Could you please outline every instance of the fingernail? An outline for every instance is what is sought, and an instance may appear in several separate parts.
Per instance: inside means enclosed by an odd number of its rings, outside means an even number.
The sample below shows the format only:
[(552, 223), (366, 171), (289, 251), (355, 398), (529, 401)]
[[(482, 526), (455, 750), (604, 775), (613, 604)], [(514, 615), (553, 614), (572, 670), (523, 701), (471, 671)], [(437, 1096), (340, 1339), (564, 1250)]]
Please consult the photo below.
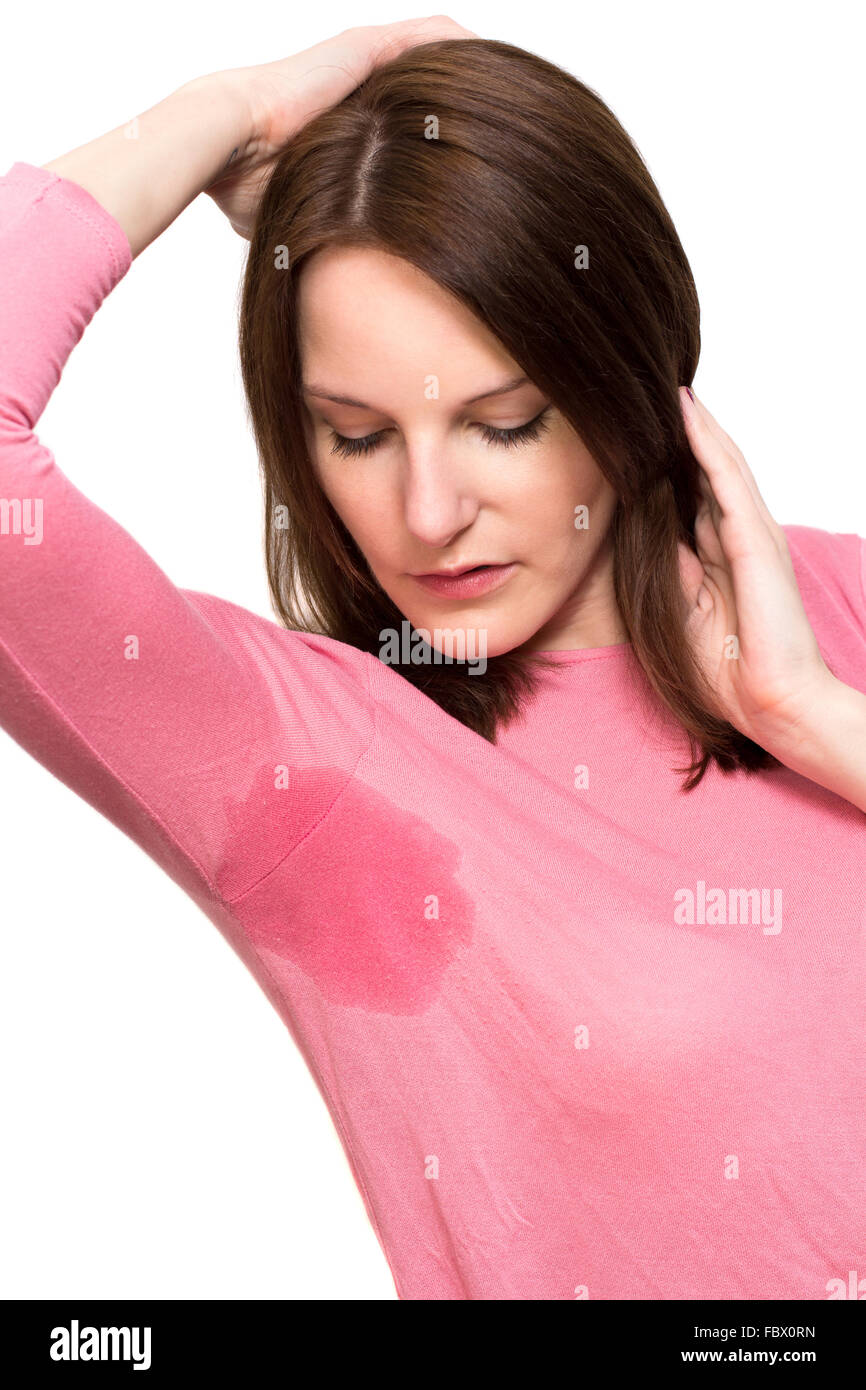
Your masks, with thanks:
[(692, 391), (689, 387), (685, 387), (686, 390), (693, 403), (694, 401), (694, 395)]

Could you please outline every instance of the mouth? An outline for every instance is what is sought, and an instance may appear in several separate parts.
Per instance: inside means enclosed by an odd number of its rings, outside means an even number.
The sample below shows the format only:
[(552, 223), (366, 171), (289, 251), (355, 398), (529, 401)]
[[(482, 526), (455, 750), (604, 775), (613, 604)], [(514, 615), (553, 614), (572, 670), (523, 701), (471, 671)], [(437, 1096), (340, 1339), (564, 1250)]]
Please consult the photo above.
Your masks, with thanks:
[(444, 572), (413, 575), (413, 579), (427, 591), (442, 597), (453, 598), (472, 597), (489, 592), (505, 583), (518, 566), (515, 562), (507, 564), (488, 564), (480, 565), (457, 572)]

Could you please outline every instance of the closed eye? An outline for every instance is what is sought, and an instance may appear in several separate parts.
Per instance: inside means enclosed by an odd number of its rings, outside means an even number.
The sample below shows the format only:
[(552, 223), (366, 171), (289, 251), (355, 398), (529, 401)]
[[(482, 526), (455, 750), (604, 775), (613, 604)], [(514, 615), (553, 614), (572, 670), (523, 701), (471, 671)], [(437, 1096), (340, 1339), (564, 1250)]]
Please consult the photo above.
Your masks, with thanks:
[[(551, 406), (545, 406), (538, 416), (523, 425), (509, 429), (502, 429), (478, 423), (475, 426), (488, 444), (506, 448), (537, 440), (549, 427), (547, 416)], [(332, 453), (348, 457), (369, 454), (379, 447), (380, 442), (389, 431), (383, 430), (359, 438), (345, 437), (331, 429), (330, 434)]]

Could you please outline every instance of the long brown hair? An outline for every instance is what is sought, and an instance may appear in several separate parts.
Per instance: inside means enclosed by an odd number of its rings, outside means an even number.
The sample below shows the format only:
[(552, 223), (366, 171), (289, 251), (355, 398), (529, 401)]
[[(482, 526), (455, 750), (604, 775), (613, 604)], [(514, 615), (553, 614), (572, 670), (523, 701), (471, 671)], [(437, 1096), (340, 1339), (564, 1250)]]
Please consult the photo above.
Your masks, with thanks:
[[(559, 67), (516, 46), (490, 39), (453, 39), (417, 45), (375, 71), (345, 99), (305, 124), (281, 153), (265, 188), (252, 232), (242, 288), (239, 343), (242, 378), (264, 478), (267, 577), (275, 608), (288, 628), (318, 632), (377, 654), (383, 629), (399, 629), (405, 619), (374, 578), (362, 554), (321, 489), (306, 444), (296, 309), (298, 276), (306, 260), (323, 246), (372, 247), (404, 258), (456, 296), (484, 323), (578, 433), (619, 498), (611, 523), (615, 596), (633, 651), (650, 685), (687, 733), (692, 756), (684, 791), (697, 785), (712, 758), (724, 772), (770, 766), (776, 759), (714, 712), (711, 695), (686, 638), (676, 542), (693, 545), (699, 469), (685, 435), (677, 388), (693, 381), (700, 349), (699, 303), (688, 261), (663, 201), (635, 145), (598, 94)], [(483, 676), (455, 660), (396, 667), (402, 675), (457, 719), (491, 741), (535, 689), (543, 655), (510, 652), (489, 658)]]

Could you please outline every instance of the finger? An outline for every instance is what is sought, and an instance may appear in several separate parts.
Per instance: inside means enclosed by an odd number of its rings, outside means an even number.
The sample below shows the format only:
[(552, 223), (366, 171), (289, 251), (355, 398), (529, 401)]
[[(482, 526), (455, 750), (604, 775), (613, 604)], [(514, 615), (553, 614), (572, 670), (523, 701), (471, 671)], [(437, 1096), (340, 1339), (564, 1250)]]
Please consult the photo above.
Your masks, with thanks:
[(698, 484), (699, 498), (698, 511), (709, 510), (714, 523), (718, 527), (721, 521), (721, 509), (713, 491), (709, 476), (702, 466), (698, 475)]
[(740, 524), (739, 543), (744, 544), (750, 539), (756, 542), (775, 542), (775, 523), (760, 498), (750, 485), (736, 458), (688, 396), (683, 387), (681, 393), (687, 435), (694, 454), (708, 478), (712, 493), (720, 513), (718, 524), (727, 518)]
[[(771, 515), (759, 506), (766, 532), (773, 540), (777, 554), (789, 572), (793, 574), (793, 565), (787, 540), (783, 529), (774, 520)], [(703, 465), (699, 471), (698, 484), (702, 506), (708, 506), (717, 533), (722, 522), (722, 514), (706, 470)], [(726, 441), (729, 437), (720, 431)], [(746, 480), (750, 476), (747, 471)], [(762, 503), (759, 492), (758, 499)], [(708, 554), (712, 553), (708, 548)], [(709, 416), (711, 422), (713, 417)]]
[(434, 16), (420, 19), (412, 19), (379, 26), (369, 26), (378, 30), (380, 35), (373, 64), (377, 66), (397, 56), (407, 49), (420, 43), (448, 39), (480, 37), (473, 31), (465, 29), (447, 16)]
[(695, 406), (699, 417), (723, 448), (727, 450), (736, 462), (749, 488), (756, 505), (766, 523), (772, 526), (776, 524), (765, 502), (752, 472), (742, 452), (697, 395), (693, 393)]

